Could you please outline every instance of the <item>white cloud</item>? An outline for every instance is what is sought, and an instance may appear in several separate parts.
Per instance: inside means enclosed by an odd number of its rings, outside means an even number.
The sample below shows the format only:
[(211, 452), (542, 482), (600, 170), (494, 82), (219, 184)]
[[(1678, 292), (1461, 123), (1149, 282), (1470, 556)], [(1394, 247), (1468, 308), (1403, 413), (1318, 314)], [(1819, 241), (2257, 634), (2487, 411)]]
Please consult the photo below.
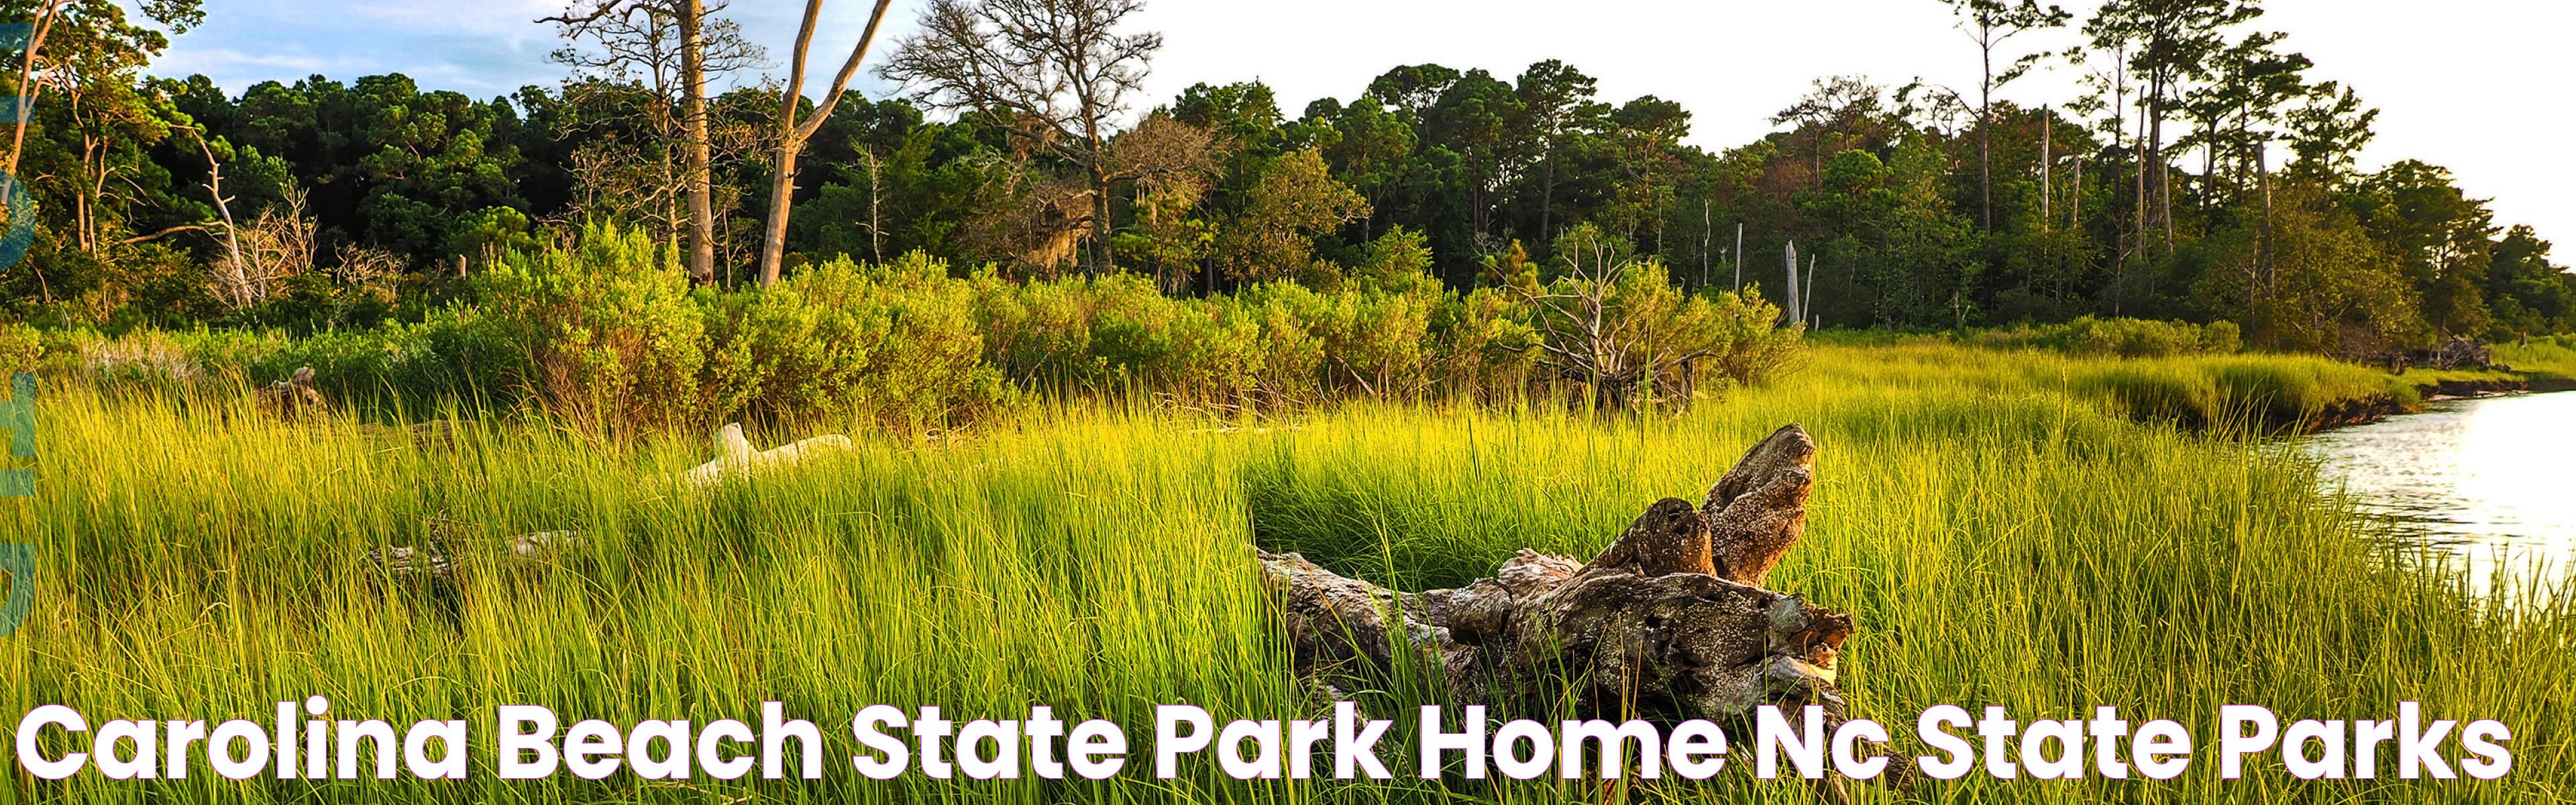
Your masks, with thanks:
[(375, 24), (400, 26), (408, 34), (458, 33), (510, 39), (514, 42), (553, 37), (552, 29), (537, 19), (564, 12), (565, 4), (551, 0), (415, 0), (411, 2), (371, 2), (346, 5), (349, 14)]
[(228, 48), (174, 49), (154, 64), (154, 71), (167, 75), (207, 74), (211, 76), (260, 75), (281, 80), (289, 80), (314, 74), (374, 72), (380, 69), (374, 59), (347, 55), (326, 58), (312, 54), (275, 52), (256, 54)]

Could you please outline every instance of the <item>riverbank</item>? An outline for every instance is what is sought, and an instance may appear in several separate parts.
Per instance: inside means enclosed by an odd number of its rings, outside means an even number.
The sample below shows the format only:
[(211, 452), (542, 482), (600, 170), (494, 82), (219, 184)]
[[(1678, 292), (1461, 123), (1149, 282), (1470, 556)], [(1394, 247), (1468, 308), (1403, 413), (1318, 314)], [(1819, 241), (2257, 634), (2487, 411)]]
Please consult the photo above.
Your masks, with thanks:
[[(2412, 370), (2392, 377), (2395, 382), (2412, 388), (2412, 395), (2400, 391), (2373, 398), (2356, 398), (2335, 404), (2308, 423), (2302, 430), (2313, 432), (2376, 422), (2388, 417), (2422, 411), (2422, 403), (2454, 399), (2467, 399), (2528, 392), (2555, 392), (2576, 390), (2576, 352), (2549, 343), (2536, 348), (2527, 348), (2521, 353), (2532, 360), (2519, 366), (2499, 359), (2499, 368), (2483, 370)], [(2570, 352), (2564, 358), (2553, 352)]]
[[(1699, 495), (1748, 444), (1785, 422), (1803, 422), (1823, 446), (1807, 538), (1772, 575), (1773, 586), (1856, 615), (1840, 681), (1857, 713), (1904, 722), (1931, 705), (2004, 706), (2024, 718), (2085, 719), (2101, 703), (2213, 734), (2219, 704), (2263, 703), (2285, 718), (2384, 718), (2406, 699), (2443, 718), (2499, 718), (2514, 728), (2515, 773), (2502, 781), (2298, 781), (2267, 761), (2228, 781), (2205, 762), (2177, 781), (1925, 781), (1906, 797), (1941, 802), (2520, 802), (2576, 787), (2576, 660), (2565, 611), (2480, 606), (2460, 574), (2375, 551), (2370, 526), (2319, 492), (2314, 464), (2264, 442), (2202, 436), (2114, 408), (2124, 378), (2203, 373), (2249, 389), (2268, 359), (2181, 364), (2087, 360), (1943, 345), (1811, 349), (1802, 370), (1674, 417), (1582, 418), (1534, 412), (1356, 406), (1229, 433), (1163, 409), (1089, 404), (1045, 411), (935, 444), (866, 436), (848, 458), (706, 494), (652, 487), (707, 458), (702, 436), (604, 444), (524, 419), (471, 420), (435, 443), (333, 414), (281, 424), (236, 401), (46, 391), (37, 495), (6, 508), (8, 526), (40, 556), (31, 618), (0, 646), (0, 711), (63, 703), (96, 717), (265, 718), (277, 702), (323, 693), (339, 718), (468, 719), (487, 759), (495, 705), (545, 704), (574, 719), (723, 719), (776, 699), (794, 716), (829, 724), (872, 702), (936, 703), (957, 714), (1017, 713), (1047, 703), (1062, 717), (1152, 724), (1152, 704), (1190, 702), (1222, 718), (1310, 718), (1330, 713), (1288, 670), (1249, 549), (1297, 550), (1335, 569), (1410, 590), (1480, 578), (1523, 547), (1589, 556), (1657, 497)], [(687, 789), (573, 779), (439, 783), (219, 782), (206, 769), (160, 787), (243, 802), (695, 801), (749, 796), (772, 802), (1536, 802), (1804, 802), (1806, 789), (1731, 771), (1708, 783), (1631, 790), (1551, 781), (1236, 781), (1197, 763), (1171, 781), (983, 783), (832, 775), (817, 783), (697, 780)], [(443, 599), (388, 581), (366, 551), (437, 540), (462, 559), (456, 590)], [(509, 535), (564, 528), (590, 535), (578, 552), (539, 564), (509, 559)], [(16, 784), (23, 799), (81, 801), (130, 797), (126, 783), (87, 778)], [(1372, 715), (1402, 719), (1440, 694), (1402, 686), (1359, 696)], [(825, 729), (828, 757), (860, 752), (844, 731)], [(763, 446), (812, 433), (755, 435)]]
[[(2576, 340), (2563, 336), (2495, 346), (2498, 368), (2486, 370), (2409, 370), (2401, 374), (2318, 356), (2253, 353), (2201, 354), (2138, 358), (2070, 356), (2051, 349), (1981, 347), (2010, 359), (2031, 381), (2094, 399), (2141, 422), (2168, 422), (2193, 430), (2249, 430), (2265, 433), (2309, 433), (2378, 421), (2386, 417), (2420, 410), (2426, 401), (2519, 392), (2576, 389)], [(1978, 362), (1932, 357), (1947, 349), (1965, 348), (1942, 338), (1906, 338), (1840, 342), (1829, 336), (1819, 350), (1845, 348), (1911, 350), (1947, 367), (1973, 366)]]

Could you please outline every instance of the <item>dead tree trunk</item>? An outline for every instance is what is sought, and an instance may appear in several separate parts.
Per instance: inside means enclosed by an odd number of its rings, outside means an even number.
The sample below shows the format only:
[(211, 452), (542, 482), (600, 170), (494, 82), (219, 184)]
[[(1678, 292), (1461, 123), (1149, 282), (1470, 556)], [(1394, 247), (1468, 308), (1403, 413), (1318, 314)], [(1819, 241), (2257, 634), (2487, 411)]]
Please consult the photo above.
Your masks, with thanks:
[(1260, 554), (1266, 579), (1279, 605), (1297, 670), (1339, 690), (1389, 674), (1402, 662), (1438, 670), (1451, 695), (1461, 703), (1541, 704), (1570, 698), (1582, 710), (1725, 720), (1748, 719), (1759, 705), (1823, 705), (1837, 724), (1843, 717), (1842, 699), (1834, 684), (1835, 652), (1852, 631), (1851, 617), (1763, 587), (1769, 571), (1802, 534), (1816, 445), (1799, 426), (1790, 424), (1760, 442), (1696, 504), (1671, 498), (1652, 504), (1614, 543), (1588, 563), (1524, 550), (1489, 578), (1460, 589), (1402, 593), (1332, 573), (1295, 554)]

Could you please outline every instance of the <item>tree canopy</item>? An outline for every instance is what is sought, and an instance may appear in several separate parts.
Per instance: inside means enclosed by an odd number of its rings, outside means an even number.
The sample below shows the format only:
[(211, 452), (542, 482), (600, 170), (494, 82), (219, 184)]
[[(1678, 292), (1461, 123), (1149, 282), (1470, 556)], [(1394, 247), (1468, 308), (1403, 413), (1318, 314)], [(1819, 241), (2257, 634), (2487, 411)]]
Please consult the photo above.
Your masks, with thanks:
[[(2576, 284), (2532, 229), (2503, 221), (2436, 163), (2411, 160), (2360, 170), (2377, 112), (2263, 24), (2254, 0), (2116, 0), (2082, 21), (2039, 3), (1950, 0), (1988, 82), (1971, 93), (1834, 76), (1774, 116), (1770, 135), (1716, 150), (1687, 141), (1695, 119), (1747, 110), (1691, 110), (1659, 97), (1607, 98), (1578, 66), (1548, 59), (1510, 76), (1433, 64), (1405, 65), (1290, 114), (1260, 81), (1203, 82), (1164, 102), (1136, 96), (1162, 37), (1133, 30), (1134, 0), (940, 0), (919, 31), (896, 31), (874, 64), (908, 94), (794, 108), (805, 165), (780, 186), (798, 214), (782, 224), (785, 271), (843, 256), (878, 263), (916, 252), (1011, 277), (1047, 277), (1075, 269), (1147, 273), (1166, 294), (1204, 294), (1270, 281), (1332, 286), (1414, 253), (1431, 280), (1461, 291), (1511, 282), (1512, 266), (1560, 264), (1567, 233), (1623, 244), (1683, 291), (1748, 284), (1820, 327), (1946, 328), (2115, 315), (2234, 322), (2263, 347), (2358, 352), (2459, 337), (2502, 338), (2576, 329)], [(203, 77), (153, 78), (150, 60), (203, 14), (195, 5), (17, 2), (18, 16), (51, 15), (51, 34), (8, 75), (39, 99), (10, 158), (38, 202), (32, 254), (0, 276), (8, 316), (67, 326), (209, 323), (318, 328), (407, 319), (462, 298), (468, 276), (505, 252), (615, 221), (677, 245), (703, 216), (720, 269), (700, 283), (751, 282), (772, 197), (778, 95), (746, 88), (707, 101), (708, 211), (692, 209), (686, 102), (664, 63), (682, 34), (659, 22), (616, 34), (568, 24), (563, 81), (487, 100), (424, 87), (401, 75), (268, 81), (230, 95)], [(2031, 108), (1991, 91), (2045, 62), (2084, 74), (2086, 93)], [(743, 73), (776, 67), (729, 22), (707, 19), (702, 69)], [(2006, 48), (2021, 31), (2063, 25), (2080, 30), (2085, 44), (2063, 55)], [(281, 249), (286, 261), (269, 267), (240, 238), (266, 221)]]

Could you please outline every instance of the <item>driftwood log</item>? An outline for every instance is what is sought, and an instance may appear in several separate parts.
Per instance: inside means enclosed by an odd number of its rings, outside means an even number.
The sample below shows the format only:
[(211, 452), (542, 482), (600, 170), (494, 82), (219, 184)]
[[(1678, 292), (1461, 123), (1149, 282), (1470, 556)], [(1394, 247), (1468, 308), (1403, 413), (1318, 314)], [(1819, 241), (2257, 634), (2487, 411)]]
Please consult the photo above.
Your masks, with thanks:
[(286, 379), (274, 382), (254, 390), (254, 401), (258, 410), (271, 416), (285, 420), (294, 420), (306, 414), (322, 410), (325, 406), (323, 396), (313, 387), (314, 371), (309, 365), (300, 367)]
[[(738, 423), (724, 425), (715, 436), (716, 457), (679, 475), (677, 481), (689, 490), (706, 490), (775, 470), (786, 470), (819, 458), (855, 449), (852, 439), (838, 433), (818, 436), (764, 451), (753, 448)], [(425, 576), (444, 581), (452, 580), (458, 558), (448, 550), (448, 542), (466, 539), (473, 529), (440, 516), (425, 524), (425, 539), (416, 546), (401, 546), (369, 551), (369, 560), (398, 575)], [(510, 538), (510, 557), (525, 562), (542, 564), (586, 545), (587, 535), (577, 529), (520, 534)], [(655, 492), (673, 479), (657, 478), (643, 492)], [(299, 382), (309, 381), (309, 370), (298, 374)]]
[(1835, 679), (1835, 654), (1853, 629), (1851, 617), (1763, 587), (1768, 573), (1803, 532), (1817, 446), (1803, 428), (1790, 424), (1758, 443), (1696, 503), (1669, 498), (1650, 505), (1616, 541), (1589, 562), (1523, 550), (1489, 578), (1458, 589), (1403, 593), (1333, 573), (1295, 554), (1261, 553), (1265, 577), (1280, 608), (1297, 670), (1336, 693), (1384, 677), (1401, 663), (1436, 670), (1456, 702), (1539, 706), (1568, 700), (1581, 712), (1746, 723), (1759, 705), (1822, 705), (1835, 725), (1846, 717)]
[(834, 434), (814, 437), (764, 451), (755, 450), (745, 436), (740, 423), (730, 423), (720, 429), (716, 436), (717, 457), (692, 469), (681, 477), (690, 488), (702, 489), (717, 486), (736, 478), (749, 477), (769, 469), (792, 467), (819, 456), (850, 451), (855, 445), (846, 435)]

